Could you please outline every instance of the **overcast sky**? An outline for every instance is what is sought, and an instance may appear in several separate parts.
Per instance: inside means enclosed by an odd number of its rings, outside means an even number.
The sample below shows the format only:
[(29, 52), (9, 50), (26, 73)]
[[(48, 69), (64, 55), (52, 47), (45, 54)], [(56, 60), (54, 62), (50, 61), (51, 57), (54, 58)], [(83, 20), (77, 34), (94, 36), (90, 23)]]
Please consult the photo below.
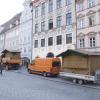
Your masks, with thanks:
[(23, 10), (23, 2), (26, 0), (0, 0), (0, 25), (12, 18), (12, 17)]

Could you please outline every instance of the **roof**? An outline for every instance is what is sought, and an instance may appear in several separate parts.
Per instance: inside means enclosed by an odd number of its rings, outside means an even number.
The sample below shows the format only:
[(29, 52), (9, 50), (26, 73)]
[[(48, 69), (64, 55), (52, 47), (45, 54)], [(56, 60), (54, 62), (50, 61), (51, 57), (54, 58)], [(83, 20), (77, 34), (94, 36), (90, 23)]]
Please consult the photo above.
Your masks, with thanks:
[(1, 32), (1, 33), (5, 32), (10, 29), (10, 25), (13, 24), (11, 25), (15, 25), (17, 20), (20, 20), (21, 12), (19, 13), (12, 18), (10, 20), (0, 26), (4, 28)]
[(63, 56), (62, 57), (73, 54), (81, 55), (86, 56), (100, 56), (100, 52), (91, 52), (83, 50), (76, 49), (76, 50), (69, 49), (67, 50), (66, 51), (61, 53), (62, 54), (57, 55), (57, 57)]
[(35, 3), (41, 0), (34, 0), (33, 3)]
[(21, 53), (18, 51), (10, 51), (5, 49), (5, 50), (2, 51), (2, 53), (9, 53), (7, 52), (14, 53)]

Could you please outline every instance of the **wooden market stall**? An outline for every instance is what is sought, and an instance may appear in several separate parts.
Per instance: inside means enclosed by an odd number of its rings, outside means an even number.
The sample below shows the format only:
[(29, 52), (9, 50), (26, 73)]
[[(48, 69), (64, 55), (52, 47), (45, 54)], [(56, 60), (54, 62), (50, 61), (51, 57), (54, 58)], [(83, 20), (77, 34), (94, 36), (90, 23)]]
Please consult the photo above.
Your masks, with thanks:
[[(62, 59), (62, 72), (68, 73), (72, 73), (74, 75), (76, 74), (81, 75), (85, 75), (94, 76), (99, 69), (100, 71), (100, 53), (98, 52), (91, 52), (80, 50), (76, 49), (78, 50), (68, 50), (58, 55), (57, 57), (60, 57), (61, 55)], [(66, 75), (67, 77), (67, 74)]]

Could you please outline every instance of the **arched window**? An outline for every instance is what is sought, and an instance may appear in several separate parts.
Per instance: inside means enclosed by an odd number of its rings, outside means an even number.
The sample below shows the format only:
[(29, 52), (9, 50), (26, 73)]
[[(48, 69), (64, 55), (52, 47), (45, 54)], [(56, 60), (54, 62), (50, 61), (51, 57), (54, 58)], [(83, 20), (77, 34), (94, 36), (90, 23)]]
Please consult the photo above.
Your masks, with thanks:
[(51, 52), (49, 52), (46, 57), (50, 57), (50, 58), (54, 57), (54, 54)]

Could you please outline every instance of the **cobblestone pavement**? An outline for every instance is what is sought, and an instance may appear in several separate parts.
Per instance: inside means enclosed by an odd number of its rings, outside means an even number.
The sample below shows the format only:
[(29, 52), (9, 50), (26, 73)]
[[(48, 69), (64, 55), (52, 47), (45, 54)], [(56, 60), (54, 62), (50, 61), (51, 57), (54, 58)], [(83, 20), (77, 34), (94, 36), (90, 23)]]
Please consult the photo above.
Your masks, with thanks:
[[(67, 83), (71, 84), (75, 84), (71, 82), (73, 81), (67, 78), (61, 77), (51, 78), (45, 77), (46, 80), (57, 81), (58, 82), (65, 83), (69, 84)], [(38, 75), (32, 74), (30, 74), (26, 71), (28, 70), (24, 68), (26, 67), (22, 68), (21, 70), (15, 70), (14, 72), (26, 75), (33, 77), (42, 78), (44, 79), (45, 78)], [(91, 84), (93, 83), (89, 84), (91, 83), (87, 84), (81, 86), (84, 86), (90, 88), (100, 89), (100, 82), (97, 84)]]
[[(91, 88), (84, 87), (72, 84), (67, 84), (63, 82), (62, 83), (57, 81), (52, 81), (48, 79), (43, 78), (43, 76), (35, 77), (37, 75), (27, 75), (16, 72), (10, 71), (5, 71), (4, 70), (3, 75), (0, 76), (0, 100), (100, 100), (100, 90), (98, 90)], [(54, 77), (53, 79), (55, 80)], [(57, 80), (59, 80), (58, 78)]]

